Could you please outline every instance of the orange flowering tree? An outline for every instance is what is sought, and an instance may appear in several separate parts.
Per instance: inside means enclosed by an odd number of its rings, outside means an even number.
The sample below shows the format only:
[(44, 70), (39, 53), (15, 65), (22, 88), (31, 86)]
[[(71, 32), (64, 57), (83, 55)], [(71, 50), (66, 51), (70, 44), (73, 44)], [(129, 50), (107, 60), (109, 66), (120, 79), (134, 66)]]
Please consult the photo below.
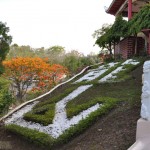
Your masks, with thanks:
[(64, 67), (58, 64), (53, 64), (50, 69), (51, 76), (50, 74), (53, 84), (56, 85), (64, 76), (64, 75), (68, 74), (68, 72), (67, 68)]
[(45, 89), (49, 87), (52, 87), (54, 83), (56, 84), (61, 78), (62, 76), (68, 72), (66, 68), (60, 65), (52, 65), (52, 66), (48, 64), (46, 59), (37, 58), (23, 57), (17, 57), (19, 58), (14, 58), (10, 60), (4, 61), (3, 64), (5, 68), (5, 72), (4, 76), (11, 80), (12, 82), (12, 90), (17, 97), (18, 99), (22, 100), (26, 93), (29, 89), (37, 89), (41, 90)]
[(36, 87), (32, 90), (35, 90), (49, 88), (52, 86), (56, 85), (59, 82), (69, 73), (67, 68), (59, 64), (54, 64), (50, 66), (49, 70), (42, 73), (42, 75), (38, 76), (39, 82), (37, 83), (37, 87)]

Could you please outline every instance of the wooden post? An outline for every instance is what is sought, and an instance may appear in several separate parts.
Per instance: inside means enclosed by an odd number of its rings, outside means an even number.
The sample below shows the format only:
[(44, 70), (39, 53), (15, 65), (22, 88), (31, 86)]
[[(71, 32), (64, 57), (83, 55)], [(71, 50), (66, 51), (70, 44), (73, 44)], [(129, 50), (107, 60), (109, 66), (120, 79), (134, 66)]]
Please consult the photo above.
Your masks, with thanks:
[(149, 37), (148, 50), (148, 54), (150, 57), (150, 30), (149, 32)]
[(129, 21), (132, 17), (132, 0), (128, 0), (128, 19)]

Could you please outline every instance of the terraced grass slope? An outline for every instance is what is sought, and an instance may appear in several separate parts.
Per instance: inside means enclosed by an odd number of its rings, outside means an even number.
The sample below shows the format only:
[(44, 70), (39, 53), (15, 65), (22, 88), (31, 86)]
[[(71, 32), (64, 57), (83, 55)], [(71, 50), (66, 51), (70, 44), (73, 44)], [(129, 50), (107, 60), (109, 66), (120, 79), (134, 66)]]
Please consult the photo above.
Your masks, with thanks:
[[(132, 76), (130, 72), (140, 65), (140, 61), (130, 59), (125, 62), (117, 63), (111, 63), (104, 65), (100, 66), (96, 69), (89, 70), (87, 74), (82, 77), (71, 82), (62, 89), (60, 93), (50, 95), (50, 97), (46, 99), (41, 102), (37, 102), (37, 104), (33, 104), (29, 112), (23, 112), (23, 108), (17, 112), (5, 121), (7, 125), (7, 129), (20, 134), (29, 140), (36, 143), (40, 145), (47, 145), (50, 147), (66, 141), (79, 134), (89, 127), (99, 117), (103, 115), (108, 113), (112, 108), (116, 107), (118, 103), (131, 100), (140, 95), (140, 88), (135, 88), (134, 82)], [(130, 80), (128, 87), (124, 81)], [(48, 135), (50, 137), (48, 141), (46, 139)], [(124, 83), (125, 85), (123, 89), (121, 88)], [(44, 143), (39, 141), (43, 139)]]

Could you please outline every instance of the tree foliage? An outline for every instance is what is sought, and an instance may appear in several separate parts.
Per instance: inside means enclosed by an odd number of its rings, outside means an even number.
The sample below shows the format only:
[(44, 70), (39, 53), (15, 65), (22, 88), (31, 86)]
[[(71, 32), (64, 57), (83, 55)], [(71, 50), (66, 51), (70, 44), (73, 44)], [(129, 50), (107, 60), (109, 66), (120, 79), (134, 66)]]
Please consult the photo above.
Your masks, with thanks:
[(62, 78), (63, 80), (63, 77), (67, 75), (69, 72), (67, 68), (59, 64), (53, 64), (52, 66), (51, 64), (50, 70), (50, 74), (51, 80), (53, 85), (56, 85)]
[(94, 36), (92, 37), (97, 39), (103, 35), (107, 33), (106, 32), (110, 29), (112, 25), (108, 24), (103, 24), (101, 28), (95, 31), (92, 36)]
[(5, 26), (7, 25), (1, 22), (0, 23), (0, 73), (4, 72), (3, 71), (2, 65), (1, 64), (2, 62), (5, 58), (9, 50), (9, 46), (12, 41), (12, 38), (9, 34), (8, 36), (9, 28), (9, 27)]
[(72, 51), (66, 54), (65, 58), (63, 63), (65, 67), (66, 66), (68, 68), (72, 75), (73, 74), (74, 74), (80, 70), (77, 70), (81, 68), (79, 67), (84, 67), (85, 65), (84, 66), (83, 54), (78, 52), (79, 51), (73, 50)]
[(100, 29), (94, 32), (96, 33), (92, 34), (95, 36), (93, 37), (97, 37), (97, 39), (95, 43), (96, 44), (101, 48), (103, 49), (101, 50), (107, 49), (111, 54), (112, 49), (111, 40), (110, 35), (111, 37), (110, 33), (111, 25), (105, 24), (104, 24), (101, 29)]
[(112, 54), (112, 50), (114, 45), (118, 43), (120, 40), (120, 38), (125, 36), (127, 32), (127, 21), (123, 20), (122, 16), (117, 16), (113, 25), (103, 25), (102, 28), (96, 31), (95, 30), (94, 37), (97, 37), (97, 39), (95, 43), (96, 44), (103, 50), (103, 49), (107, 49), (108, 50), (110, 54)]
[(58, 46), (53, 46), (49, 48), (45, 51), (46, 54), (49, 59), (50, 64), (58, 63), (61, 64), (63, 63), (65, 54), (65, 48), (61, 46), (60, 46), (56, 45)]
[(127, 34), (128, 29), (127, 26), (128, 22), (125, 20), (124, 20), (122, 16), (117, 16), (114, 23), (111, 28), (110, 30), (111, 38), (112, 42), (116, 44), (119, 42), (121, 37), (125, 37)]
[(48, 58), (48, 61), (47, 61), (50, 65), (59, 64), (68, 68), (69, 72), (70, 72), (73, 74), (77, 72), (83, 68), (84, 67), (88, 65), (94, 64), (98, 62), (98, 58), (97, 55), (92, 54), (92, 53), (87, 56), (84, 56), (81, 52), (80, 54), (77, 50), (73, 50), (69, 52), (66, 52), (65, 48), (61, 46), (58, 45), (50, 47), (46, 49), (44, 47), (38, 48), (33, 48), (27, 45), (28, 46), (18, 46), (17, 44), (13, 44), (10, 48), (10, 50), (7, 56), (7, 60), (10, 60), (14, 58), (21, 57), (39, 57), (43, 59), (46, 58)]
[(9, 29), (10, 28), (5, 26), (7, 25), (1, 22), (0, 23), (0, 61), (4, 60), (6, 56), (7, 52), (8, 53), (10, 42), (11, 44), (12, 38), (12, 37), (8, 35)]
[(3, 113), (7, 112), (7, 111), (9, 107), (12, 103), (14, 100), (10, 92), (9, 91), (9, 83), (10, 85), (9, 81), (2, 77), (0, 77), (0, 117)]
[(18, 99), (22, 100), (26, 93), (29, 87), (33, 89), (35, 89), (44, 90), (53, 86), (53, 82), (54, 83), (56, 84), (62, 76), (62, 75), (67, 74), (67, 69), (64, 67), (60, 65), (54, 65), (50, 66), (47, 62), (48, 61), (40, 58), (23, 57), (19, 57), (17, 58), (13, 58), (12, 60), (4, 61), (3, 64), (4, 65), (6, 69), (5, 74), (6, 77), (12, 81), (12, 90), (17, 97)]
[(7, 56), (7, 59), (10, 59), (18, 57), (35, 57), (36, 55), (32, 48), (28, 45), (26, 46), (27, 45), (19, 46), (16, 44), (14, 44), (10, 46), (10, 50)]
[(150, 29), (150, 4), (149, 4), (147, 5), (146, 5), (134, 16), (133, 17), (129, 22), (128, 25), (128, 34), (130, 35), (134, 35), (141, 31), (143, 29)]

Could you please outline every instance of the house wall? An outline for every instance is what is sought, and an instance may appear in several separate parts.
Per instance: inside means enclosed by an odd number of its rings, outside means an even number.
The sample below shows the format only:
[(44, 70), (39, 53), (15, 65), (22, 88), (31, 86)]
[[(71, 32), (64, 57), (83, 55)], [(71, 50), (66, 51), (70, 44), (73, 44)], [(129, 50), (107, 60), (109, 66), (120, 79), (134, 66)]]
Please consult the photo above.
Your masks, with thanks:
[[(115, 57), (118, 57), (120, 54), (122, 58), (125, 59), (129, 58), (133, 56), (135, 52), (133, 51), (135, 51), (134, 48), (135, 41), (135, 37), (131, 37), (133, 36), (126, 38), (120, 41), (118, 45), (115, 46)], [(138, 36), (137, 43), (137, 55), (143, 55), (145, 47), (145, 42), (143, 38), (139, 37)]]
[(150, 32), (149, 34), (149, 43), (147, 45), (147, 51), (149, 52), (147, 52), (149, 56), (150, 54)]
[[(137, 54), (138, 56), (142, 56), (145, 55), (147, 48), (145, 46), (145, 41), (142, 37), (138, 37), (137, 44)], [(145, 50), (145, 48), (146, 48), (146, 49)]]
[[(150, 42), (148, 43), (147, 44), (147, 49), (148, 51), (147, 53), (150, 57)], [(149, 38), (150, 40), (150, 37)]]

